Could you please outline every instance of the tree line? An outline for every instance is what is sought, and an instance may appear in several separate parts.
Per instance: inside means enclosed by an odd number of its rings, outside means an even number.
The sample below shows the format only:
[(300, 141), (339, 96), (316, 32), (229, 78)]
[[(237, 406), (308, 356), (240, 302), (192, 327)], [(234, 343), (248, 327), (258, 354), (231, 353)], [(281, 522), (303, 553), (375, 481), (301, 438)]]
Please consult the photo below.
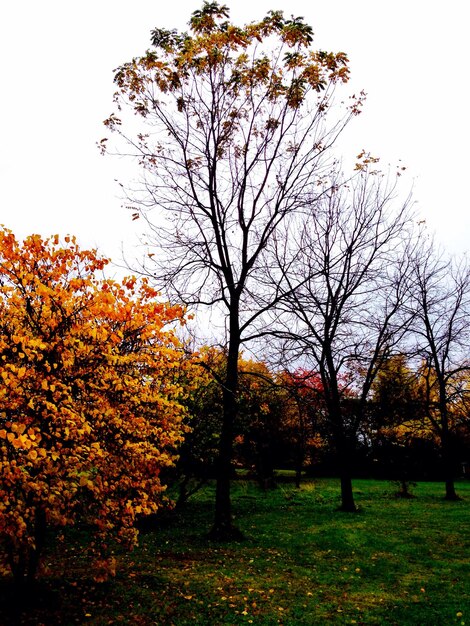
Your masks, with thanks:
[[(468, 374), (455, 376), (453, 382), (454, 388), (458, 388), (447, 408), (447, 441), (443, 442), (437, 375), (424, 359), (414, 361), (402, 352), (383, 358), (365, 402), (362, 397), (361, 378), (363, 374), (356, 365), (341, 375), (338, 384), (342, 414), (349, 438), (348, 472), (350, 476), (388, 479), (399, 484), (399, 495), (410, 496), (409, 485), (417, 480), (442, 480), (445, 484), (445, 494), (448, 499), (458, 499), (454, 485), (455, 478), (466, 476), (466, 464), (470, 459), (470, 441), (468, 425)], [(296, 485), (300, 488), (302, 477), (341, 476), (335, 437), (336, 422), (331, 419), (328, 406), (328, 391), (324, 386), (319, 372), (300, 368), (276, 370), (263, 361), (243, 357), (239, 359), (240, 385), (238, 395), (238, 416), (234, 437), (232, 476), (236, 480), (239, 471), (257, 481), (264, 490), (275, 487), (278, 479), (276, 470), (287, 469), (294, 470)], [(210, 479), (216, 477), (222, 414), (222, 391), (218, 380), (226, 367), (226, 351), (207, 347), (193, 357), (203, 370), (187, 401), (190, 429), (180, 450), (178, 461), (166, 477), (177, 504), (183, 503)], [(452, 482), (450, 491), (447, 480)]]

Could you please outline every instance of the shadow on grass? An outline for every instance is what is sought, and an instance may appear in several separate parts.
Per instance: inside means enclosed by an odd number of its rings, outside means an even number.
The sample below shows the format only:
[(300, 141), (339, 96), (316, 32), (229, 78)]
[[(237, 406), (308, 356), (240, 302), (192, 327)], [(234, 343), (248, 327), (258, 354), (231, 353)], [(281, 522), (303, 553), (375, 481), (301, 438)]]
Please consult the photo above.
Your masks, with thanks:
[(4, 626), (41, 626), (63, 626), (67, 624), (82, 624), (89, 605), (97, 602), (104, 592), (103, 585), (100, 589), (94, 584), (86, 581), (74, 582), (50, 578), (46, 580), (39, 580), (33, 585), (19, 588), (9, 580), (0, 581), (0, 623)]

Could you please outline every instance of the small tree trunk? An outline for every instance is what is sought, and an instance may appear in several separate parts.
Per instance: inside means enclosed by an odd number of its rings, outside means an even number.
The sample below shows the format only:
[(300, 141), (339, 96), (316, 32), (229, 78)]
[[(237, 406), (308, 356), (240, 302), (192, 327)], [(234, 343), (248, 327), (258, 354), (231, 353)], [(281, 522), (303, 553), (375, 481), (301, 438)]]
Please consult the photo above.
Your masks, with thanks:
[(347, 512), (356, 512), (357, 510), (354, 500), (352, 485), (352, 481), (350, 475), (343, 474), (340, 479), (341, 485), (341, 503), (340, 510)]
[(13, 576), (14, 584), (16, 589), (20, 589), (24, 584), (26, 577), (26, 573), (27, 559), (25, 553), (25, 551), (20, 549), (16, 552), (11, 544), (7, 546), (7, 553), (8, 563)]
[(45, 542), (47, 525), (46, 524), (46, 516), (44, 510), (38, 507), (35, 512), (35, 548), (30, 551), (27, 574), (27, 582), (30, 586), (35, 580), (43, 550)]
[(445, 498), (447, 500), (451, 500), (455, 501), (460, 500), (460, 498), (456, 492), (455, 488), (454, 479), (452, 478), (448, 478), (445, 482), (446, 493)]
[(342, 436), (338, 447), (340, 476), (341, 492), (341, 503), (340, 510), (346, 512), (356, 512), (357, 510), (354, 500), (351, 475), (352, 452), (350, 443)]
[(218, 471), (216, 485), (215, 512), (214, 524), (209, 534), (209, 538), (216, 541), (225, 541), (238, 540), (244, 537), (242, 534), (232, 523), (231, 491), (231, 474), (232, 444), (233, 439), (231, 435), (231, 429), (224, 429), (221, 437), (220, 454), (217, 465)]
[(220, 459), (218, 466), (218, 472), (216, 486), (215, 512), (214, 524), (209, 535), (211, 539), (220, 541), (231, 540), (233, 532), (231, 508), (230, 485), (230, 469), (227, 469), (225, 459)]
[(445, 492), (445, 500), (456, 501), (460, 499), (455, 490), (454, 475), (454, 462), (451, 437), (449, 430), (447, 407), (445, 400), (445, 389), (444, 385), (442, 385), (441, 396), (444, 400), (441, 400), (440, 407), (442, 430), (441, 435), (441, 444), (444, 466)]
[(461, 499), (456, 492), (454, 478), (454, 463), (450, 447), (450, 443), (447, 436), (442, 437), (443, 459), (444, 463), (445, 493), (445, 500), (456, 501)]
[(22, 593), (25, 587), (30, 587), (34, 584), (36, 577), (45, 542), (47, 526), (45, 513), (41, 508), (36, 508), (35, 515), (35, 548), (19, 547), (16, 551), (12, 544), (7, 547), (7, 558), (13, 577), (15, 587), (17, 591)]
[(275, 488), (274, 469), (271, 451), (269, 444), (262, 440), (264, 436), (260, 435), (257, 443), (256, 468), (257, 478), (260, 486), (264, 491)]
[(301, 479), (305, 456), (305, 448), (304, 441), (301, 434), (297, 443), (296, 449), (297, 448), (296, 452), (295, 469), (295, 485), (299, 490), (301, 483)]

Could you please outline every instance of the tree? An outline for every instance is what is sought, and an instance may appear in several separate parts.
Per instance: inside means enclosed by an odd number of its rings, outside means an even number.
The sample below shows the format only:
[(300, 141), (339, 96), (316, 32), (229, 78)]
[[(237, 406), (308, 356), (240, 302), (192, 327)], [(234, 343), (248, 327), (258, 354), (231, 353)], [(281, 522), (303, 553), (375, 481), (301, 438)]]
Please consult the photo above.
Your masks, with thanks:
[(469, 371), (468, 350), (470, 335), (470, 267), (465, 259), (458, 261), (436, 254), (432, 243), (420, 250), (414, 261), (414, 280), (410, 290), (414, 305), (415, 322), (413, 329), (417, 339), (417, 351), (423, 360), (422, 375), (424, 383), (427, 408), (427, 416), (440, 441), (443, 459), (445, 478), (446, 500), (458, 500), (454, 482), (455, 470), (453, 420), (453, 408), (467, 391), (464, 374)]
[(324, 395), (320, 376), (315, 372), (307, 371), (299, 368), (293, 372), (286, 370), (279, 373), (277, 379), (278, 385), (284, 390), (281, 427), (285, 442), (285, 446), (291, 446), (292, 448), (296, 487), (300, 488), (302, 472), (307, 462), (312, 460), (312, 451), (318, 451), (325, 446), (322, 434), (325, 409), (323, 400)]
[(275, 472), (278, 449), (281, 445), (282, 397), (282, 389), (276, 384), (275, 377), (265, 362), (240, 357), (239, 362), (240, 381), (238, 399), (239, 418), (236, 430), (236, 435), (240, 442), (236, 455), (240, 460), (244, 460), (244, 465), (253, 470), (260, 485), (264, 490), (275, 486)]
[(214, 477), (222, 420), (222, 388), (220, 382), (223, 378), (226, 365), (226, 356), (222, 350), (213, 347), (205, 346), (199, 350), (192, 352), (190, 358), (193, 364), (189, 371), (191, 378), (184, 381), (184, 385), (188, 390), (183, 401), (187, 409), (187, 421), (188, 429), (184, 441), (179, 449), (178, 459), (174, 468), (169, 470), (168, 482), (172, 490), (177, 491), (177, 505), (182, 505), (195, 493), (203, 487), (209, 479)]
[[(406, 200), (395, 208), (393, 200), (397, 188), (372, 168), (376, 160), (362, 153), (357, 175), (348, 180), (340, 176), (329, 182), (323, 195), (306, 206), (303, 220), (288, 225), (290, 246), (284, 247), (282, 235), (276, 251), (277, 266), (274, 271), (283, 275), (282, 289), (284, 297), (278, 309), (278, 336), (284, 340), (284, 356), (302, 363), (320, 375), (324, 395), (330, 442), (336, 453), (338, 470), (341, 482), (341, 510), (355, 511), (351, 479), (351, 472), (359, 427), (365, 418), (371, 386), (381, 364), (403, 337), (408, 325), (408, 318), (403, 313), (403, 305), (407, 296), (407, 279), (409, 264), (406, 248), (412, 245), (412, 221)], [(279, 284), (276, 274), (272, 281)]]
[(371, 452), (382, 476), (384, 474), (398, 483), (399, 489), (397, 496), (410, 497), (409, 487), (419, 474), (423, 472), (423, 459), (419, 452), (423, 447), (427, 452), (432, 445), (429, 435), (423, 428), (423, 419), (425, 415), (425, 406), (423, 390), (420, 378), (420, 372), (412, 369), (409, 363), (409, 357), (403, 353), (397, 353), (383, 361), (372, 386), (372, 396), (370, 402), (370, 414), (367, 427), (367, 438), (370, 442)]
[[(301, 18), (286, 19), (280, 11), (271, 11), (263, 20), (240, 27), (228, 22), (229, 8), (216, 2), (207, 2), (191, 15), (190, 34), (156, 28), (152, 34), (153, 49), (117, 69), (115, 76), (117, 112), (105, 122), (108, 128), (118, 134), (145, 174), (142, 186), (129, 192), (134, 218), (145, 218), (148, 229), (149, 256), (141, 271), (153, 276), (167, 293), (188, 305), (219, 306), (226, 321), (227, 345), (227, 365), (223, 388), (223, 421), (220, 441), (213, 537), (223, 539), (239, 535), (231, 520), (230, 481), (234, 425), (237, 413), (239, 347), (250, 339), (251, 327), (277, 299), (277, 292), (263, 280), (267, 244), (284, 220), (304, 203), (306, 190), (312, 190), (328, 168), (328, 150), (350, 117), (358, 113), (362, 97), (353, 100), (341, 120), (327, 128), (326, 121), (336, 83), (348, 81), (347, 55), (314, 50), (312, 30)], [(143, 123), (131, 121), (122, 120), (127, 111), (133, 111)], [(100, 144), (106, 150), (106, 138)]]
[[(182, 503), (205, 483), (209, 477), (214, 477), (217, 455), (222, 428), (223, 386), (227, 364), (227, 354), (225, 349), (205, 346), (192, 355), (196, 367), (191, 370), (193, 377), (191, 388), (185, 400), (188, 411), (188, 420), (190, 429), (180, 450), (179, 458), (173, 473), (175, 486), (179, 489), (179, 502)], [(274, 468), (272, 464), (275, 453), (274, 447), (279, 444), (279, 426), (281, 401), (279, 387), (275, 384), (274, 377), (264, 362), (244, 358), (240, 355), (238, 363), (240, 379), (238, 394), (238, 417), (234, 432), (235, 438), (234, 465), (253, 471), (262, 486), (271, 486), (274, 476)]]
[(400, 425), (407, 421), (418, 419), (423, 410), (423, 398), (419, 382), (419, 373), (412, 370), (408, 362), (408, 356), (403, 353), (398, 353), (389, 357), (382, 362), (373, 385), (373, 391), (372, 402), (374, 406), (374, 422), (375, 428)]
[(182, 441), (182, 391), (178, 382), (183, 356), (171, 324), (183, 321), (183, 309), (156, 301), (156, 292), (144, 281), (128, 278), (121, 283), (96, 277), (108, 262), (93, 251), (82, 251), (70, 236), (61, 245), (58, 236), (44, 240), (38, 235), (31, 235), (21, 245), (10, 231), (3, 229), (0, 235), (0, 558), (9, 566), (17, 582), (32, 581), (37, 571), (47, 527), (63, 527), (82, 520), (95, 527), (95, 543), (101, 563), (96, 572), (99, 579), (114, 567), (111, 560), (106, 560), (105, 545), (112, 537), (130, 547), (136, 542), (135, 518), (155, 512), (165, 504), (164, 488), (158, 473), (174, 462), (176, 446)]

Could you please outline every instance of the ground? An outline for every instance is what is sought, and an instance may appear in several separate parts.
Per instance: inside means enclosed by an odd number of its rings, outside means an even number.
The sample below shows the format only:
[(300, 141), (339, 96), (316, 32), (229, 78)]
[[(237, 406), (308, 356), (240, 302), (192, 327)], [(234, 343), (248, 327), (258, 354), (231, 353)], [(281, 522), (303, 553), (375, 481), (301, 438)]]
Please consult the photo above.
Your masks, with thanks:
[(338, 512), (339, 490), (336, 480), (306, 480), (300, 490), (284, 481), (273, 491), (262, 492), (253, 482), (238, 480), (234, 487), (235, 521), (245, 534), (245, 541), (229, 544), (210, 544), (205, 537), (212, 519), (213, 485), (197, 495), (185, 508), (143, 528), (139, 548), (130, 554), (118, 553), (117, 577), (109, 582), (96, 585), (83, 551), (86, 529), (68, 532), (63, 543), (53, 542), (46, 558), (47, 571), (40, 578), (36, 591), (16, 599), (6, 579), (0, 587), (0, 623), (50, 626), (128, 624), (182, 626), (187, 624), (214, 625), (308, 625), (323, 624), (470, 625), (470, 481), (457, 484), (462, 501), (445, 502), (441, 483), (420, 483), (415, 489), (415, 499), (398, 499), (393, 496), (394, 486), (384, 481), (354, 480), (355, 493), (360, 510), (355, 514)]

